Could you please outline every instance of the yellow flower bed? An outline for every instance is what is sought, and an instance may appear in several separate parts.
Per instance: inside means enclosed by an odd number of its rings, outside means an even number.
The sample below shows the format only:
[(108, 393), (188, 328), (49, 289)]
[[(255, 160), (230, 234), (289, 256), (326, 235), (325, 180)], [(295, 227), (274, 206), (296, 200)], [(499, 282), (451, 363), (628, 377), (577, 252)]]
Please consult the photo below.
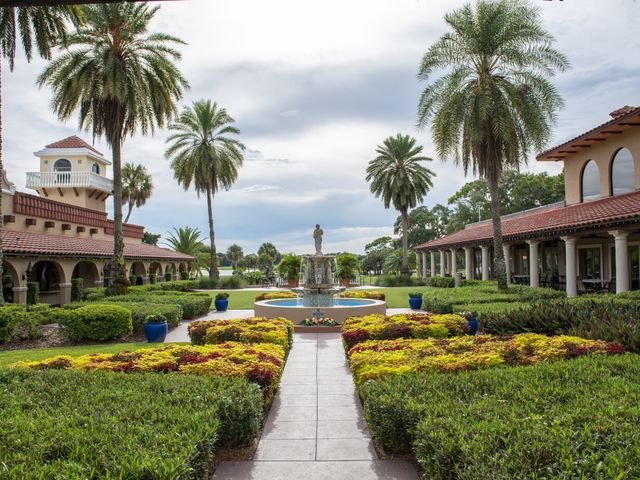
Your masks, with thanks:
[(216, 320), (203, 320), (190, 323), (188, 327), (188, 333), (193, 345), (199, 345), (214, 344), (223, 342), (234, 341), (248, 343), (272, 343), (280, 346), (287, 352), (293, 342), (294, 324), (288, 320), (283, 318), (268, 319), (263, 317), (251, 317), (244, 319)]
[(355, 382), (359, 385), (367, 380), (378, 379), (391, 375), (402, 375), (426, 372), (453, 372), (507, 366), (530, 365), (545, 361), (554, 361), (572, 358), (587, 354), (618, 354), (624, 352), (624, 347), (616, 343), (592, 340), (569, 336), (558, 336), (552, 337), (536, 334), (522, 334), (508, 337), (499, 337), (490, 335), (470, 336), (463, 336), (446, 339), (405, 339), (361, 342), (349, 350), (348, 355)]
[(379, 315), (372, 315), (361, 317), (350, 317), (345, 321), (341, 330), (343, 340), (347, 349), (367, 340), (378, 340), (400, 338), (445, 338), (462, 335), (468, 332), (468, 323), (462, 316), (453, 314), (427, 314), (401, 314), (389, 316)]
[(266, 343), (248, 344), (230, 342), (213, 345), (201, 346), (175, 345), (109, 354), (90, 354), (77, 357), (59, 356), (39, 361), (17, 362), (10, 367), (41, 369), (59, 369), (92, 371), (96, 370), (118, 372), (153, 372), (204, 375), (223, 377), (242, 377), (260, 385), (266, 402), (270, 402), (278, 387), (285, 361), (285, 352), (280, 346)]
[(298, 295), (292, 292), (282, 291), (281, 292), (263, 293), (260, 294), (255, 297), (255, 301), (273, 300), (277, 299), (281, 299), (298, 298)]
[(339, 296), (342, 298), (371, 299), (374, 300), (379, 300), (384, 301), (386, 298), (384, 292), (355, 290), (350, 290), (352, 291), (348, 291), (342, 292)]

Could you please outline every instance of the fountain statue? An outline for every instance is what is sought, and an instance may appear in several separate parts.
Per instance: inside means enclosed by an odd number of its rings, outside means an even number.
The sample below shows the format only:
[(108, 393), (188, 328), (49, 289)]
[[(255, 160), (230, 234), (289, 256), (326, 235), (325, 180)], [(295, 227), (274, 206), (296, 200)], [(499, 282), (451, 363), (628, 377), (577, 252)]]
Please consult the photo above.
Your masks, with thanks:
[(320, 225), (316, 225), (313, 235), (316, 251), (314, 255), (307, 255), (303, 256), (302, 271), (302, 282), (300, 287), (293, 290), (302, 293), (303, 303), (304, 307), (331, 307), (334, 303), (334, 295), (345, 288), (336, 285), (334, 281), (333, 268), (335, 261), (335, 256), (322, 254), (322, 241), (323, 231), (320, 227)]

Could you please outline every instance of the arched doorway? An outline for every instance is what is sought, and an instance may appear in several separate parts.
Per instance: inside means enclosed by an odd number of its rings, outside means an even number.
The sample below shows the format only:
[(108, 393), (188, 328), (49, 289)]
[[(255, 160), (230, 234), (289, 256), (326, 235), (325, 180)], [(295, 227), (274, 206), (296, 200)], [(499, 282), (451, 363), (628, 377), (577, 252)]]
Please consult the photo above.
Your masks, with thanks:
[(180, 263), (178, 267), (179, 272), (179, 278), (180, 280), (184, 280), (188, 279), (189, 275), (188, 265), (184, 263)]
[(144, 285), (144, 277), (146, 277), (146, 268), (142, 262), (136, 261), (138, 262), (133, 262), (130, 268), (129, 273), (129, 280), (132, 285)]
[(149, 271), (149, 279), (150, 283), (154, 283), (163, 279), (163, 273), (161, 264), (157, 262), (153, 262), (150, 264)]
[(6, 262), (3, 262), (2, 284), (3, 292), (2, 290), (4, 301), (7, 303), (14, 303), (14, 295), (13, 288), (19, 286), (19, 278), (17, 273), (14, 267), (10, 264)]
[(176, 273), (176, 269), (175, 264), (171, 263), (166, 265), (164, 277), (166, 281), (170, 281), (173, 280)]
[(60, 298), (60, 284), (65, 282), (64, 272), (60, 265), (56, 262), (43, 260), (35, 263), (31, 268), (28, 281), (38, 283), (40, 292), (40, 301), (44, 303), (57, 304), (61, 303)]
[(74, 268), (72, 275), (72, 279), (81, 278), (83, 279), (83, 284), (84, 288), (89, 288), (97, 286), (97, 285), (100, 280), (100, 276), (99, 271), (97, 267), (93, 262), (89, 261), (79, 261)]

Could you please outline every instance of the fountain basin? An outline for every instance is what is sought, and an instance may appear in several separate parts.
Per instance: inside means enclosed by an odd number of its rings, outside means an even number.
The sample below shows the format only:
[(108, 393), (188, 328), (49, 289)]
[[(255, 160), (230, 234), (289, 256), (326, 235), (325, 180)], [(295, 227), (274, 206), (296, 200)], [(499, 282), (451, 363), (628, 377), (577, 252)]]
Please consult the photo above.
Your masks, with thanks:
[(297, 324), (308, 318), (313, 317), (314, 312), (319, 309), (323, 313), (325, 317), (333, 318), (337, 323), (342, 324), (346, 318), (353, 316), (364, 316), (374, 314), (386, 314), (386, 302), (379, 300), (336, 298), (332, 307), (307, 307), (303, 306), (302, 299), (286, 299), (268, 300), (255, 302), (254, 307), (255, 316), (260, 317), (272, 318), (283, 317)]

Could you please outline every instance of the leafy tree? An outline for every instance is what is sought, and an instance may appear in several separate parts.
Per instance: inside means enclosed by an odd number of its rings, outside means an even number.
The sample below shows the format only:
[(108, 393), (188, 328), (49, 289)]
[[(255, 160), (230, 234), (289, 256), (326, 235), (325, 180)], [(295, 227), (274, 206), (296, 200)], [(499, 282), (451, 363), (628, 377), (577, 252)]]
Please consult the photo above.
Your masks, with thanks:
[[(385, 259), (383, 266), (383, 273), (388, 274), (394, 275), (402, 272), (403, 260), (403, 250), (400, 248), (391, 252)], [(416, 257), (415, 252), (411, 251), (409, 255), (409, 266), (412, 271), (416, 268)]]
[(377, 197), (382, 197), (385, 208), (389, 208), (391, 204), (399, 211), (402, 218), (402, 238), (403, 260), (402, 273), (409, 274), (408, 258), (408, 235), (409, 223), (408, 210), (415, 207), (423, 201), (424, 197), (433, 185), (431, 180), (435, 175), (432, 171), (421, 165), (422, 162), (431, 161), (431, 159), (421, 155), (423, 146), (416, 146), (416, 140), (408, 135), (398, 134), (394, 137), (388, 137), (376, 150), (378, 156), (368, 164), (366, 181), (370, 182), (370, 190)]
[(361, 263), (361, 268), (363, 272), (373, 272), (374, 275), (379, 275), (382, 273), (384, 262), (388, 255), (393, 252), (393, 248), (382, 248), (378, 249), (372, 250), (364, 256), (360, 263)]
[(134, 206), (138, 208), (144, 205), (151, 195), (153, 190), (153, 186), (151, 176), (147, 171), (146, 167), (140, 164), (135, 165), (132, 163), (125, 163), (122, 169), (122, 200), (128, 204), (128, 211), (124, 223), (128, 222)]
[[(410, 211), (409, 216), (408, 243), (409, 247), (414, 247), (438, 237), (438, 228), (437, 219), (428, 207), (422, 205)], [(394, 234), (398, 234), (402, 232), (402, 217), (398, 216), (394, 225)]]
[(368, 253), (381, 250), (389, 249), (393, 248), (393, 238), (389, 236), (384, 236), (378, 238), (371, 242), (365, 245), (365, 252)]
[(502, 178), (500, 185), (501, 205), (502, 205), (504, 214), (508, 214), (530, 209), (564, 200), (564, 175), (562, 174), (551, 176), (544, 172), (539, 174), (511, 172), (505, 172)]
[(128, 283), (125, 269), (122, 224), (122, 172), (121, 151), (125, 138), (139, 132), (146, 134), (162, 126), (173, 117), (176, 111), (176, 101), (180, 99), (188, 84), (174, 63), (180, 59), (180, 53), (173, 47), (184, 43), (177, 38), (161, 33), (148, 34), (148, 27), (159, 8), (140, 3), (107, 3), (83, 7), (87, 22), (66, 38), (61, 52), (42, 73), (38, 81), (40, 86), (49, 85), (53, 91), (52, 108), (61, 120), (67, 120), (78, 110), (80, 126), (89, 130), (96, 136), (104, 136), (112, 151), (114, 219), (114, 250), (111, 265), (111, 279), (108, 289), (109, 295), (122, 293)]
[[(83, 22), (83, 12), (79, 6), (26, 6), (24, 7), (0, 7), (0, 174), (4, 171), (3, 158), (1, 101), (2, 97), (2, 69), (3, 59), (8, 60), (10, 72), (14, 70), (16, 54), (20, 43), (28, 63), (32, 60), (35, 53), (43, 59), (50, 59), (52, 51), (55, 45), (66, 38), (67, 30), (67, 21), (71, 20), (77, 24)], [(2, 237), (4, 229), (4, 219), (2, 211), (2, 195), (0, 195), (0, 279), (4, 278), (3, 271), (3, 256)], [(0, 295), (0, 304), (4, 303), (4, 297)]]
[(272, 275), (274, 264), (275, 263), (274, 258), (267, 253), (263, 252), (258, 254), (256, 264), (257, 268), (264, 273), (267, 278), (271, 277)]
[(340, 279), (345, 279), (354, 280), (356, 276), (360, 271), (360, 263), (358, 258), (356, 255), (346, 252), (344, 252), (336, 257), (337, 269), (337, 274)]
[(224, 108), (220, 108), (215, 102), (201, 100), (193, 103), (191, 107), (185, 107), (176, 122), (170, 125), (170, 129), (177, 132), (169, 137), (166, 141), (171, 144), (164, 155), (170, 159), (175, 178), (186, 190), (193, 184), (198, 196), (203, 193), (206, 195), (211, 249), (210, 274), (212, 278), (219, 278), (215, 240), (213, 201), (215, 194), (221, 189), (229, 190), (238, 177), (238, 169), (242, 166), (244, 145), (234, 137), (240, 134), (240, 130), (232, 124), (236, 122)]
[(269, 242), (265, 242), (259, 247), (258, 251), (258, 255), (265, 253), (272, 258), (274, 263), (278, 263), (281, 259), (281, 255), (273, 244)]
[[(421, 93), (418, 111), (419, 124), (424, 127), (430, 120), (433, 137), (439, 157), (452, 159), (462, 165), (466, 175), (470, 170), (488, 181), (490, 193), (494, 240), (494, 268), (500, 289), (506, 289), (506, 272), (503, 252), (499, 184), (503, 171), (517, 168), (525, 161), (530, 148), (542, 150), (551, 135), (551, 126), (563, 101), (549, 78), (557, 71), (565, 71), (569, 64), (567, 58), (552, 47), (554, 39), (543, 27), (539, 8), (531, 6), (523, 0), (480, 0), (474, 5), (468, 4), (445, 16), (445, 21), (451, 28), (424, 55), (419, 71), (419, 80), (432, 82)], [(444, 70), (444, 74), (434, 79), (434, 72)]]
[(278, 267), (279, 276), (288, 280), (297, 280), (299, 277), (302, 262), (302, 258), (294, 254), (293, 253), (283, 255)]
[(257, 267), (257, 262), (258, 256), (255, 254), (249, 254), (245, 256), (238, 262), (238, 267), (245, 269), (256, 269)]
[(234, 269), (236, 269), (240, 261), (243, 257), (244, 253), (242, 247), (236, 244), (232, 244), (227, 248), (226, 256)]
[(154, 246), (158, 246), (158, 243), (161, 237), (161, 234), (155, 234), (148, 232), (145, 231), (143, 237), (143, 243), (149, 244)]

